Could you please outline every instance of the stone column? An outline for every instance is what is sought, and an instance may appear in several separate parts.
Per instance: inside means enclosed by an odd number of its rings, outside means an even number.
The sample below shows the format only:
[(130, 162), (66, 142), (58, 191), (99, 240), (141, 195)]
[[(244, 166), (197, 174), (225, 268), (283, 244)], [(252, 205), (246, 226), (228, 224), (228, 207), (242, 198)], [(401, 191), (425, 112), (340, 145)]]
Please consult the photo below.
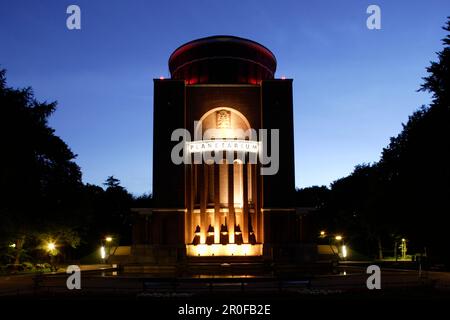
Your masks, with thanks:
[(200, 172), (199, 178), (200, 206), (200, 217), (201, 239), (201, 243), (204, 243), (206, 239), (206, 233), (207, 229), (206, 220), (207, 216), (206, 211), (206, 207), (208, 195), (208, 169), (206, 164), (199, 164), (199, 174)]
[(193, 239), (193, 232), (195, 227), (193, 224), (193, 219), (194, 197), (194, 176), (193, 178), (194, 173), (193, 164), (188, 164), (186, 167), (186, 205), (187, 209), (185, 221), (185, 242), (190, 244)]
[(243, 193), (243, 231), (242, 229), (243, 235), (243, 239), (244, 243), (248, 243), (249, 227), (248, 229), (249, 222), (248, 201), (248, 177), (247, 164), (239, 164), (240, 167), (241, 165), (243, 177), (242, 191)]
[(251, 164), (251, 169), (252, 175), (251, 173), (252, 182), (251, 187), (252, 185), (252, 198), (254, 211), (253, 222), (253, 227), (255, 235), (257, 242), (260, 242), (260, 230), (259, 232), (260, 215), (258, 203), (259, 198), (258, 197), (257, 191), (256, 164)]
[(220, 240), (220, 189), (220, 185), (219, 164), (214, 164), (214, 226), (214, 242), (219, 244)]
[(230, 243), (234, 243), (234, 234), (235, 222), (234, 201), (234, 166), (232, 162), (231, 164), (227, 164), (228, 168), (228, 208), (229, 212), (227, 221), (228, 225), (228, 230)]
[(255, 168), (255, 183), (257, 200), (255, 203), (255, 211), (257, 212), (259, 219), (258, 218), (257, 234), (258, 238), (257, 239), (258, 242), (263, 242), (264, 240), (264, 214), (262, 211), (262, 180), (260, 174), (260, 165), (256, 163)]

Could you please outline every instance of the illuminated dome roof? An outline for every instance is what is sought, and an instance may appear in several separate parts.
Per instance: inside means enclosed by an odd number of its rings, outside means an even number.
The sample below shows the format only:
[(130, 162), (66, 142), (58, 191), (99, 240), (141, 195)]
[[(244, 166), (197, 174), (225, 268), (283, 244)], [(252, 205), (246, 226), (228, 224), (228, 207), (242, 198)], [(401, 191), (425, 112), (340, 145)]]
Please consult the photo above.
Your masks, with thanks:
[(234, 36), (212, 36), (191, 41), (181, 46), (174, 51), (169, 59), (169, 67), (172, 79), (186, 80), (188, 84), (220, 83), (257, 84), (262, 80), (273, 79), (276, 69), (276, 59), (273, 53), (268, 49), (262, 45), (254, 41)]

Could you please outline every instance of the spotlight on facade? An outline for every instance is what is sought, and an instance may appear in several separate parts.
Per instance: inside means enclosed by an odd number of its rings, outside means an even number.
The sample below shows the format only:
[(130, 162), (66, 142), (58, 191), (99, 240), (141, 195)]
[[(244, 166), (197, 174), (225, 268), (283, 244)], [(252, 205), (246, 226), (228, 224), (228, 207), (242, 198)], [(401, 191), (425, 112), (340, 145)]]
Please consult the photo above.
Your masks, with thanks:
[(201, 233), (200, 226), (197, 225), (194, 232), (194, 237), (192, 243), (194, 245), (198, 245), (200, 243), (200, 239)]
[(262, 255), (262, 244), (251, 245), (246, 243), (241, 245), (233, 244), (224, 245), (218, 244), (206, 245), (208, 244), (200, 244), (196, 246), (187, 246), (187, 254), (190, 256), (255, 256)]
[(220, 244), (223, 245), (227, 245), (229, 242), (228, 229), (226, 224), (222, 224), (220, 230)]
[(253, 231), (250, 231), (249, 234), (249, 242), (251, 245), (255, 245), (257, 243), (256, 238), (256, 237)]
[(241, 230), (240, 225), (237, 225), (235, 228), (235, 233), (234, 231), (235, 237), (235, 243), (239, 245), (243, 244), (243, 242), (244, 244), (243, 237)]
[(214, 227), (211, 226), (213, 225), (209, 225), (207, 232), (207, 235), (206, 244), (211, 245), (214, 243)]

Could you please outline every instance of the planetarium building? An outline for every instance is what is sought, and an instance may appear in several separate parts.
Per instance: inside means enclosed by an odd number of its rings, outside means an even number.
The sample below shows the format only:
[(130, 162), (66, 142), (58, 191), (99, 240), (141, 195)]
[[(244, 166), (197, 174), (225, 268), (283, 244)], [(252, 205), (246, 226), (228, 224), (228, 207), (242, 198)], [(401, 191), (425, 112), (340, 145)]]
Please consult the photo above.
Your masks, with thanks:
[(231, 261), (239, 257), (257, 261), (301, 261), (312, 259), (304, 240), (303, 213), (294, 206), (295, 183), (292, 79), (275, 78), (277, 62), (273, 52), (257, 42), (232, 36), (214, 36), (189, 42), (174, 50), (169, 59), (170, 79), (154, 79), (153, 129), (153, 207), (136, 209), (136, 220), (133, 227), (133, 244), (131, 250), (135, 262), (165, 264), (195, 263), (196, 259)]

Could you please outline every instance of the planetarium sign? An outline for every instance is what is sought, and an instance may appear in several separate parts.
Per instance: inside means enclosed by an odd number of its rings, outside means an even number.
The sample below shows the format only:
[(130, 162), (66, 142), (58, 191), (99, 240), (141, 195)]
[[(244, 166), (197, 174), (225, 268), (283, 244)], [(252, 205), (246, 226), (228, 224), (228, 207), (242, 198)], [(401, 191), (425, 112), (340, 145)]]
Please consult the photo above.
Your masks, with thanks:
[(187, 142), (187, 146), (188, 152), (194, 153), (197, 152), (227, 151), (245, 152), (258, 153), (259, 147), (260, 142), (256, 141), (244, 140), (233, 140), (219, 139), (217, 140), (206, 140)]
[[(172, 162), (177, 165), (186, 164), (199, 164), (204, 163), (211, 164), (232, 163), (237, 160), (241, 163), (256, 164), (261, 164), (260, 171), (261, 175), (273, 175), (277, 174), (279, 167), (279, 129), (259, 129), (258, 132), (253, 129), (244, 130), (240, 129), (207, 129), (201, 135), (202, 130), (195, 130), (193, 141), (189, 131), (183, 128), (178, 128), (172, 132), (171, 141), (179, 141), (172, 149), (171, 156)], [(195, 121), (195, 125), (197, 129), (202, 127)], [(269, 147), (269, 138), (270, 140), (270, 150)]]

